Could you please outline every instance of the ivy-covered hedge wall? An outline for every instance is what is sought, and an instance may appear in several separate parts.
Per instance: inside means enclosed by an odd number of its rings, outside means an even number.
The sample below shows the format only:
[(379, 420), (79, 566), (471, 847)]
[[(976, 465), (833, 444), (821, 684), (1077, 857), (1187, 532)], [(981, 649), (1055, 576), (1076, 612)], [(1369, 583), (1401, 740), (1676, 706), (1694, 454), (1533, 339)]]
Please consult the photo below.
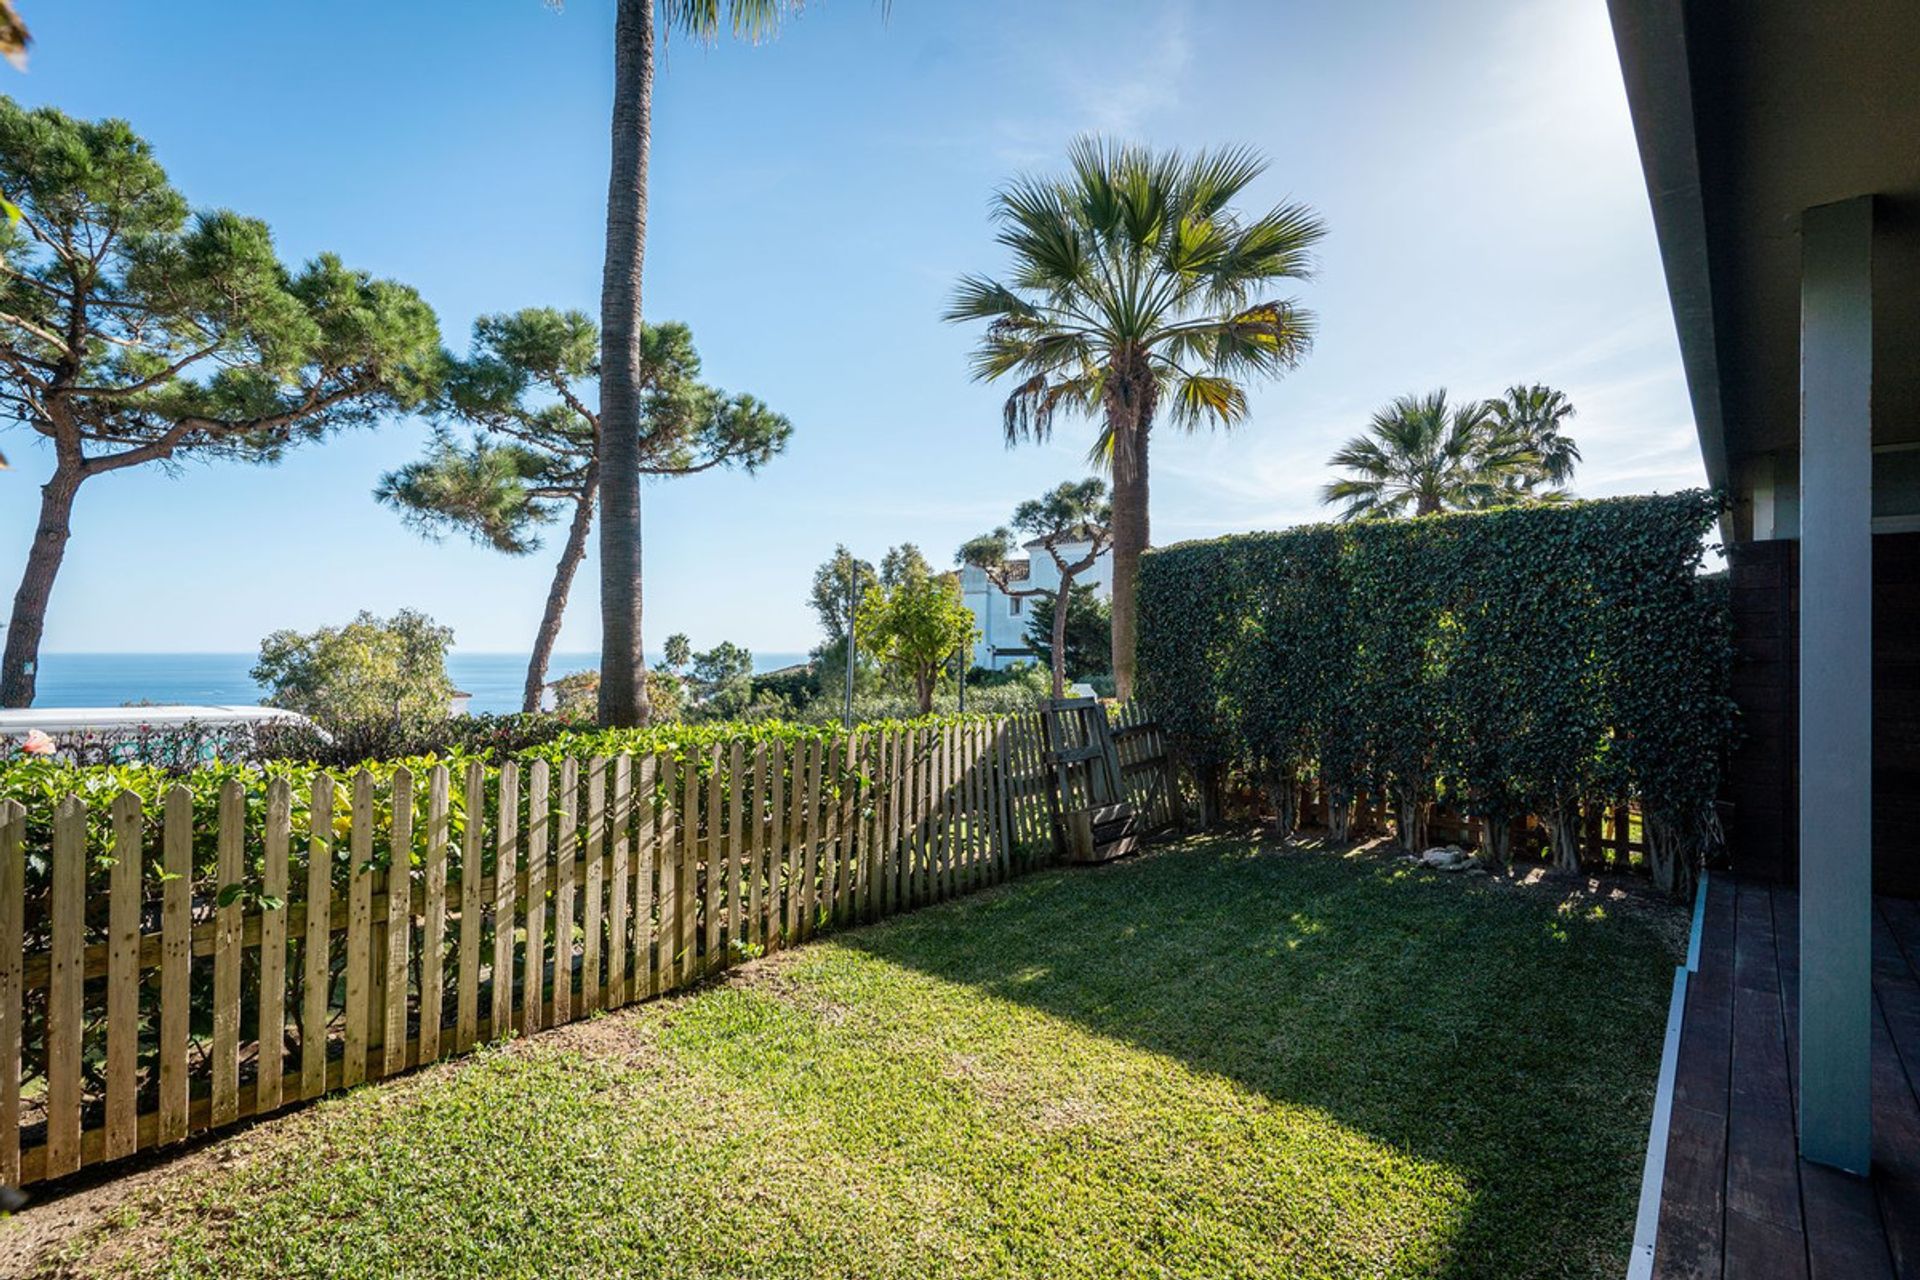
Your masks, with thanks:
[(1486, 820), (1490, 859), (1505, 860), (1505, 830), (1514, 818), (1534, 813), (1548, 829), (1560, 864), (1578, 866), (1577, 824), (1582, 803), (1639, 802), (1656, 881), (1686, 893), (1703, 850), (1717, 832), (1713, 806), (1735, 716), (1727, 688), (1731, 652), (1722, 578), (1700, 574), (1706, 537), (1721, 509), (1716, 494), (1689, 492), (1241, 535), (1156, 549), (1144, 558), (1140, 579), (1139, 692), (1204, 785), (1238, 769), (1266, 787), (1284, 824), (1290, 825), (1299, 784), (1312, 779), (1323, 787), (1340, 837), (1359, 791), (1389, 797), (1405, 845), (1423, 845), (1425, 814), (1437, 802)]

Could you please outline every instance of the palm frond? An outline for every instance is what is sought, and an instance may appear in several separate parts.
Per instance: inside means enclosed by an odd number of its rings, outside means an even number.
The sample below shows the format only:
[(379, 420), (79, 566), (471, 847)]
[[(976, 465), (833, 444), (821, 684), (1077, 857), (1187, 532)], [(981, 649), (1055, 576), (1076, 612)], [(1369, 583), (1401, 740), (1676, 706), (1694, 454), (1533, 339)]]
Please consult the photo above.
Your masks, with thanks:
[[(1019, 176), (996, 191), (991, 208), (997, 240), (1010, 257), (1011, 267), (996, 277), (964, 276), (943, 318), (987, 325), (971, 360), (975, 378), (1015, 380), (1003, 411), (1003, 434), (1011, 441), (1046, 437), (1057, 413), (1087, 414), (1099, 421), (1119, 415), (1144, 439), (1162, 399), (1179, 425), (1232, 424), (1246, 417), (1246, 382), (1254, 376), (1274, 377), (1297, 365), (1312, 345), (1313, 317), (1291, 301), (1258, 301), (1272, 281), (1310, 273), (1309, 249), (1325, 232), (1317, 216), (1301, 204), (1283, 205), (1244, 222), (1231, 207), (1266, 167), (1258, 153), (1244, 147), (1194, 153), (1161, 151), (1090, 135), (1074, 139), (1059, 177)], [(1096, 464), (1124, 463), (1130, 446), (1107, 421), (1091, 450)]]

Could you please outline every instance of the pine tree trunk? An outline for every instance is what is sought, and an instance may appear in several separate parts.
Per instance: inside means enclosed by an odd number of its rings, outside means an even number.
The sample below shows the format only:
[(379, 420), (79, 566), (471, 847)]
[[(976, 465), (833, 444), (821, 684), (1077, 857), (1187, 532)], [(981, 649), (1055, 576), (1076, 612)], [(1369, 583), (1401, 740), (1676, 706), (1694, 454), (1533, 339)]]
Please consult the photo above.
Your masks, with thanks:
[(1072, 584), (1070, 578), (1063, 578), (1061, 586), (1054, 596), (1051, 632), (1051, 646), (1050, 663), (1052, 679), (1052, 691), (1054, 699), (1059, 700), (1065, 697), (1065, 651), (1068, 611), (1067, 604)]
[(619, 0), (615, 36), (616, 65), (601, 318), (600, 426), (596, 451), (603, 491), (600, 542), (602, 640), (599, 721), (604, 726), (634, 726), (648, 722), (642, 627), (642, 553), (640, 484), (642, 272), (646, 229), (651, 97), (654, 73), (654, 0)]
[(532, 650), (523, 695), (523, 712), (531, 714), (540, 710), (553, 653), (576, 572), (584, 557), (597, 499), (597, 474), (590, 468), (552, 581), (543, 616)]
[[(1148, 465), (1148, 433), (1143, 423), (1113, 423), (1116, 441), (1112, 509), (1112, 579), (1111, 638), (1116, 697), (1123, 702), (1132, 697), (1136, 667), (1137, 615), (1137, 578), (1141, 553), (1150, 545)], [(1120, 448), (1118, 442), (1123, 429), (1132, 440), (1131, 450)]]
[(75, 466), (59, 466), (43, 488), (40, 516), (14, 603), (0, 667), (0, 708), (30, 708), (36, 694), (38, 653), (52, 591), (69, 539), (73, 503), (84, 474)]

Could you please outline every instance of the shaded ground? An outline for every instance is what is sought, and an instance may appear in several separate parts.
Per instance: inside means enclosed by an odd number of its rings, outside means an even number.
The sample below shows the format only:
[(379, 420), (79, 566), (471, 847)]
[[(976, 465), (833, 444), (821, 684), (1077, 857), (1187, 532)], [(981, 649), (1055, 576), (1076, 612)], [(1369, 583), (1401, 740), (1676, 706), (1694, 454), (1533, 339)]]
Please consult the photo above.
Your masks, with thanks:
[(368, 1087), (212, 1144), (184, 1160), (0, 1223), (0, 1250), (40, 1274), (435, 1276), (601, 1274), (700, 1276), (1588, 1276), (1623, 1272), (1677, 934), (1674, 912), (1568, 882), (1449, 877), (1377, 855), (1263, 850), (1248, 838), (1209, 838), (1100, 870), (1062, 870), (756, 963), (697, 995), (626, 1011), (399, 1081)]

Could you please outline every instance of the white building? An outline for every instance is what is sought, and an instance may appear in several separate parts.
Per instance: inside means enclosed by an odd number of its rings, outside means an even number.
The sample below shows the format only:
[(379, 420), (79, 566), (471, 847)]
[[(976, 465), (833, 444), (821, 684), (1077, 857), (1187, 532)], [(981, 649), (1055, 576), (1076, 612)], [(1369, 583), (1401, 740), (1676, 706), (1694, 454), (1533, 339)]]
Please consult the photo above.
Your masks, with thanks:
[[(1025, 634), (1033, 605), (1045, 597), (1009, 595), (990, 580), (983, 570), (969, 565), (960, 568), (960, 584), (979, 631), (972, 662), (978, 667), (999, 670), (1023, 661), (1038, 662), (1038, 655), (1030, 648)], [(1027, 557), (1012, 562), (1011, 584), (1017, 590), (1033, 588), (1057, 591), (1060, 578), (1059, 565), (1037, 540), (1026, 544)], [(1092, 566), (1075, 577), (1074, 586), (1091, 586), (1102, 601), (1111, 600), (1111, 549), (1106, 550)], [(1059, 554), (1070, 564), (1084, 557), (1091, 544), (1080, 541), (1061, 544)]]

